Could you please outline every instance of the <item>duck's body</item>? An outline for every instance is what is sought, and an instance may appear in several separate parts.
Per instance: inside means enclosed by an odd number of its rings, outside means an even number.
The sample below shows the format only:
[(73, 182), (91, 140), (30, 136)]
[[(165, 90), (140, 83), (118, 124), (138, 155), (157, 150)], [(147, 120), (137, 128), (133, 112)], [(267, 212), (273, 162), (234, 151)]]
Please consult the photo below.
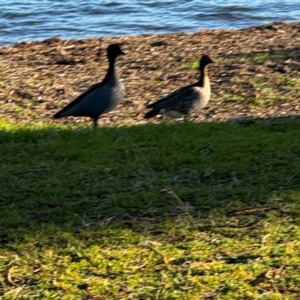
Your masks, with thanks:
[(200, 61), (199, 69), (200, 71), (200, 77), (198, 82), (185, 86), (174, 91), (168, 95), (162, 98), (154, 103), (146, 106), (153, 109), (144, 116), (148, 119), (158, 114), (164, 114), (172, 118), (179, 118), (187, 115), (194, 111), (198, 111), (207, 105), (210, 99), (211, 94), (210, 81), (208, 76), (207, 65), (213, 62), (207, 55), (203, 55)]
[(107, 51), (107, 55), (109, 60), (109, 68), (107, 73), (105, 77), (102, 82), (94, 84), (53, 116), (54, 118), (58, 118), (70, 116), (84, 116), (91, 117), (94, 122), (94, 126), (97, 126), (97, 122), (99, 118), (102, 114), (107, 112), (111, 110), (118, 105), (125, 95), (125, 90), (124, 86), (122, 82), (119, 78), (115, 69), (115, 61), (116, 57), (120, 55), (124, 55), (123, 51), (120, 48), (117, 44), (113, 44), (108, 47)]

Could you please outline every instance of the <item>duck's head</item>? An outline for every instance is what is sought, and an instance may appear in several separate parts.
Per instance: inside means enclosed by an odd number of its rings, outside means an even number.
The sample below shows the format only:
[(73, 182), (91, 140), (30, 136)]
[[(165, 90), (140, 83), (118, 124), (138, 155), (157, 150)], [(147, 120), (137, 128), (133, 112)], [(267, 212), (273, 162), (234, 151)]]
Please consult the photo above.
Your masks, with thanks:
[(107, 51), (107, 55), (109, 59), (114, 59), (120, 55), (125, 55), (125, 54), (120, 47), (120, 45), (118, 44), (112, 44), (108, 46)]
[(214, 62), (208, 55), (204, 55), (200, 58), (199, 65), (199, 69), (203, 68), (207, 65), (211, 63), (215, 63)]

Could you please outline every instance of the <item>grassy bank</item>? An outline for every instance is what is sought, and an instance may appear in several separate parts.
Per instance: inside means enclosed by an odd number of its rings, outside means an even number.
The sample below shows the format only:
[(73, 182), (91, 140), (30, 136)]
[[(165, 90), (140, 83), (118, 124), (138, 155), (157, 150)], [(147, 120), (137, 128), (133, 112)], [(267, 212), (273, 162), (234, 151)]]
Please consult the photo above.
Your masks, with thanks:
[(223, 299), (296, 299), (300, 293), (299, 265), (300, 233), (299, 202), (300, 194), (299, 119), (277, 118), (262, 120), (245, 120), (241, 122), (211, 123), (170, 123), (137, 125), (129, 127), (104, 127), (96, 130), (86, 127), (77, 127), (38, 125), (12, 125), (2, 120), (0, 134), (1, 193), (0, 222), (0, 294), (4, 299)]

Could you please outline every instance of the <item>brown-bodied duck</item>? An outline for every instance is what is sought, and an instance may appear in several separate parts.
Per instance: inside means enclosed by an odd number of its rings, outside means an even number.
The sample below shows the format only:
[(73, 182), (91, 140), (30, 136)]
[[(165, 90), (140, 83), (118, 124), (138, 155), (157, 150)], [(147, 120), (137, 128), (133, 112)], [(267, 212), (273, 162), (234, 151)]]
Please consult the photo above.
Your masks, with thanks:
[(53, 116), (53, 118), (58, 118), (70, 116), (84, 116), (91, 117), (93, 120), (94, 126), (97, 127), (97, 121), (102, 114), (111, 110), (118, 105), (125, 95), (125, 88), (115, 69), (115, 64), (116, 58), (120, 55), (125, 55), (118, 44), (110, 44), (107, 49), (107, 55), (109, 62), (109, 67), (106, 75), (102, 82), (96, 83), (87, 89), (71, 102)]
[(146, 106), (147, 108), (151, 108), (153, 109), (144, 115), (146, 119), (153, 117), (158, 114), (163, 114), (169, 117), (174, 118), (179, 118), (187, 115), (194, 111), (198, 111), (207, 105), (210, 99), (211, 93), (210, 80), (208, 74), (208, 64), (213, 63), (213, 60), (207, 55), (203, 55), (199, 61), (199, 65), (200, 77), (198, 81), (194, 83), (180, 88), (174, 91), (168, 95), (153, 103)]

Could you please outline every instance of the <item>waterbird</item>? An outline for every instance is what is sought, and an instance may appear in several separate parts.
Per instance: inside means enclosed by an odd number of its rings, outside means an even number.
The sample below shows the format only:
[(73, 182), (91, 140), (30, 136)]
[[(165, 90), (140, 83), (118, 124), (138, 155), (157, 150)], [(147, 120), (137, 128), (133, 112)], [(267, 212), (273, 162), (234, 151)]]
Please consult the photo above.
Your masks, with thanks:
[(146, 108), (152, 108), (152, 110), (146, 113), (144, 117), (148, 119), (158, 114), (162, 114), (166, 115), (171, 118), (178, 118), (185, 117), (192, 112), (198, 111), (207, 105), (210, 99), (211, 94), (211, 90), (210, 81), (208, 74), (208, 64), (213, 63), (213, 60), (207, 55), (203, 55), (199, 61), (199, 69), (200, 76), (198, 81), (192, 84), (177, 89), (166, 96), (153, 103), (146, 106)]
[(70, 116), (87, 116), (93, 119), (94, 128), (98, 126), (98, 120), (101, 115), (111, 110), (118, 105), (125, 95), (125, 88), (115, 69), (115, 62), (117, 57), (125, 54), (122, 50), (119, 44), (112, 44), (107, 47), (107, 54), (109, 65), (106, 75), (102, 81), (91, 86), (82, 93), (62, 109), (52, 116), (54, 118), (58, 118)]

